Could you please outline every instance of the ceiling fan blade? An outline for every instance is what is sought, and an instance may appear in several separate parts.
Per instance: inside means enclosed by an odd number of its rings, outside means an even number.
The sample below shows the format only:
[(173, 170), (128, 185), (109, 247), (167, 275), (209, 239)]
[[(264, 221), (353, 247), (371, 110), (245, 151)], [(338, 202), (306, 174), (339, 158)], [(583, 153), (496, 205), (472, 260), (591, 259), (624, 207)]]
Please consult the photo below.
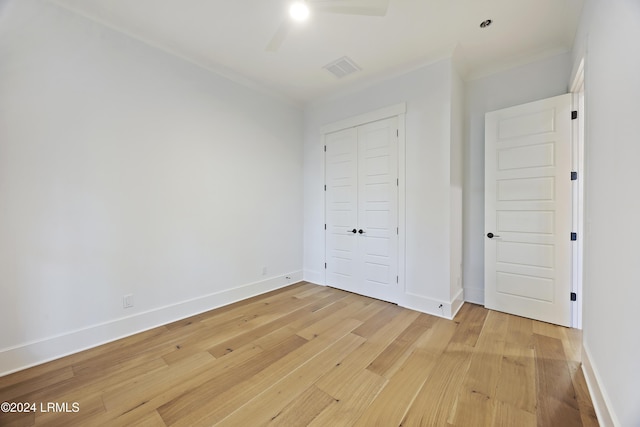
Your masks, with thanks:
[(267, 51), (274, 52), (278, 50), (284, 41), (289, 32), (291, 28), (291, 24), (290, 20), (286, 19), (280, 24), (274, 35), (267, 45), (265, 50)]
[(388, 0), (365, 1), (351, 0), (311, 0), (311, 2), (313, 9), (319, 12), (341, 14), (372, 16), (384, 16), (387, 14)]
[(386, 8), (384, 9), (373, 7), (342, 6), (318, 6), (313, 9), (323, 13), (346, 14), (352, 15), (375, 16), (385, 16), (387, 12)]

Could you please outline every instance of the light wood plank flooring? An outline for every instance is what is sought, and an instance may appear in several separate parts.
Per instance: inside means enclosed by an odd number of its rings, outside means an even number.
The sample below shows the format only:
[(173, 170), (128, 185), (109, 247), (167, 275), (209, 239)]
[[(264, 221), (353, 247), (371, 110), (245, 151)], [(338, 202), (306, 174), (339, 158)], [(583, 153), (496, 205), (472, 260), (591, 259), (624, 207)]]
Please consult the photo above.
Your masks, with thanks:
[[(37, 403), (37, 413), (0, 413), (0, 426), (211, 426), (501, 426), (598, 426), (579, 363), (580, 332), (493, 311), (466, 303), (453, 322), (331, 288), (302, 283), (253, 298), (4, 377), (0, 378), (0, 401)], [(40, 405), (50, 403), (78, 403), (79, 412), (40, 411)]]

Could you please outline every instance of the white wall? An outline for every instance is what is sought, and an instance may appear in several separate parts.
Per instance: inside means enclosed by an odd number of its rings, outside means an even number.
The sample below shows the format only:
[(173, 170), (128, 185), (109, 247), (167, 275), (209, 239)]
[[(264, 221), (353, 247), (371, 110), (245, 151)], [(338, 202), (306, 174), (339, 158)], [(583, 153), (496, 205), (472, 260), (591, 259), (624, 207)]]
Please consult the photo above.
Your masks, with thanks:
[(464, 83), (454, 65), (451, 69), (451, 130), (450, 136), (451, 140), (450, 149), (450, 219), (451, 223), (450, 232), (450, 273), (450, 298), (455, 300), (458, 296), (462, 299), (463, 227), (463, 193), (464, 171), (463, 151), (465, 123), (464, 122), (465, 98)]
[[(0, 374), (291, 283), (302, 275), (302, 114), (299, 109), (246, 88), (57, 7), (37, 0), (4, 1), (0, 10), (0, 272)], [(134, 293), (135, 307), (123, 310), (122, 296)]]
[(450, 303), (450, 200), (451, 112), (451, 82), (453, 74), (451, 58), (440, 61), (359, 91), (312, 104), (305, 109), (304, 200), (304, 279), (317, 283), (324, 283), (324, 192), (323, 152), (320, 129), (324, 125), (406, 101), (406, 248), (406, 262), (405, 281), (407, 297), (406, 305), (426, 311), (440, 314), (439, 303)]
[(585, 54), (585, 106), (586, 110), (585, 155), (585, 249), (583, 292), (583, 334), (584, 356), (587, 377), (602, 425), (640, 426), (640, 371), (638, 367), (640, 344), (638, 329), (640, 322), (640, 269), (638, 243), (640, 239), (640, 199), (638, 195), (640, 146), (640, 53), (637, 42), (640, 38), (640, 3), (636, 0), (621, 0), (599, 1), (587, 0), (576, 40), (574, 55), (575, 65)]
[(484, 303), (484, 144), (484, 117), (487, 112), (567, 93), (571, 68), (571, 53), (564, 53), (501, 72), (467, 82), (466, 87), (466, 130), (464, 152), (464, 227), (463, 271), (465, 300), (481, 304)]

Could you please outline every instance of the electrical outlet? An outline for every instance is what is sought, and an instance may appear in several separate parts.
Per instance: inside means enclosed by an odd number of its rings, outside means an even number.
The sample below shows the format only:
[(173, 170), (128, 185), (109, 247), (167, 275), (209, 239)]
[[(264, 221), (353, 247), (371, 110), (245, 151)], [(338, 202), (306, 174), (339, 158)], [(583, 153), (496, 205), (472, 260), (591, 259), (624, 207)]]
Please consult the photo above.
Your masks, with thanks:
[(134, 303), (133, 294), (123, 295), (123, 308), (130, 308), (134, 306)]

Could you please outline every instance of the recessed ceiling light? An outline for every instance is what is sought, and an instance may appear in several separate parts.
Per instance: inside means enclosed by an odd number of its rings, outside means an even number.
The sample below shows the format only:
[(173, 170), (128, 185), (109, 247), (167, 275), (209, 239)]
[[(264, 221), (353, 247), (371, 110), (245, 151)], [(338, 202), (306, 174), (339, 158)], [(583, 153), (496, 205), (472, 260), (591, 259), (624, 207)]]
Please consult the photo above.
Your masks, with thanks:
[(492, 24), (492, 20), (490, 19), (484, 20), (486, 21), (481, 22), (480, 26), (481, 28), (485, 28), (491, 25)]
[(309, 9), (308, 5), (304, 2), (300, 1), (296, 1), (290, 6), (289, 13), (292, 19), (299, 21), (303, 21), (307, 19), (309, 15)]

